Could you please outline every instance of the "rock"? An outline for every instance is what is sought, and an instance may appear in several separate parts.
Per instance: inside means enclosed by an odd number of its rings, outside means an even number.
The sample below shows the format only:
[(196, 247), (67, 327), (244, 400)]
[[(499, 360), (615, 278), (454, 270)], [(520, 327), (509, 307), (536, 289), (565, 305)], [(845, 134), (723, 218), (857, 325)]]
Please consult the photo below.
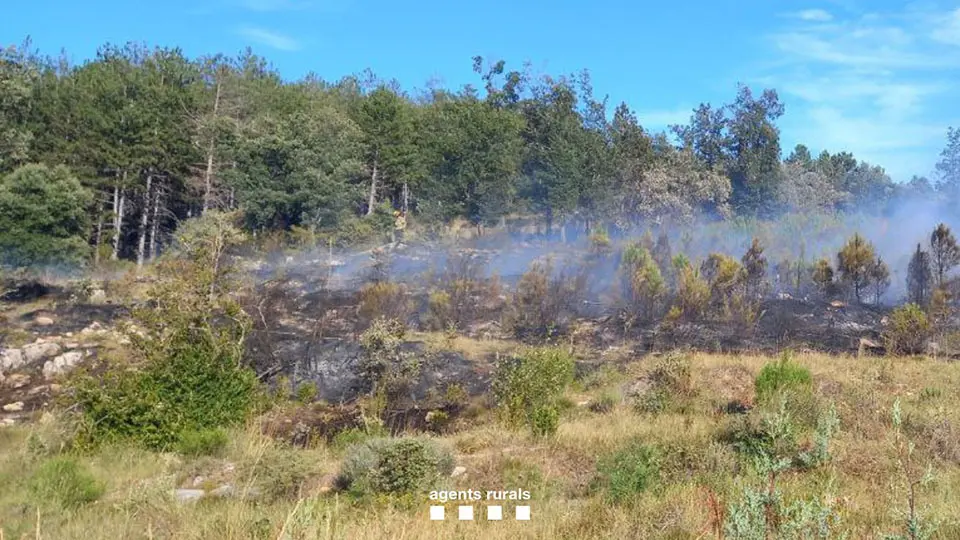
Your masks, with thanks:
[(64, 344), (65, 349), (75, 349), (80, 348), (80, 344), (75, 342), (69, 342)]
[(18, 412), (24, 409), (24, 402), (14, 402), (5, 405), (2, 407), (3, 411), (8, 412)]
[(25, 363), (24, 353), (19, 349), (6, 349), (0, 352), (0, 370), (9, 371), (17, 369)]
[(106, 332), (102, 325), (99, 322), (95, 321), (81, 331), (81, 334), (86, 336), (95, 335), (102, 335)]
[(202, 498), (206, 493), (200, 489), (176, 489), (174, 492), (174, 496), (177, 500), (179, 502), (183, 503), (196, 501)]
[(462, 466), (458, 466), (453, 469), (453, 470), (450, 477), (455, 478), (461, 476), (465, 474), (466, 474), (467, 469)]
[(218, 497), (229, 497), (235, 495), (235, 489), (231, 484), (226, 484), (216, 488), (212, 490), (208, 493), (209, 496)]
[(90, 293), (88, 301), (93, 304), (101, 304), (106, 303), (107, 299), (106, 292), (102, 289), (95, 289)]
[(0, 426), (11, 426), (15, 424), (17, 422), (12, 418), (2, 418), (4, 419), (0, 419)]
[(72, 351), (58, 356), (52, 360), (45, 363), (42, 370), (45, 378), (50, 379), (67, 372), (73, 369), (83, 358), (83, 353), (79, 351)]
[(73, 332), (66, 332), (64, 337), (71, 338), (75, 335), (74, 334)]
[(50, 317), (44, 316), (36, 317), (34, 321), (36, 325), (41, 326), (51, 326), (56, 322)]
[(48, 390), (50, 386), (46, 385), (40, 385), (33, 388), (28, 391), (28, 395), (33, 396)]
[(27, 386), (30, 382), (31, 379), (29, 375), (23, 374), (11, 374), (6, 377), (5, 385), (9, 387), (14, 389), (18, 389)]
[(60, 346), (55, 343), (45, 342), (38, 342), (33, 344), (25, 346), (23, 349), (23, 354), (27, 363), (29, 364), (40, 360), (44, 358), (56, 356), (61, 351)]

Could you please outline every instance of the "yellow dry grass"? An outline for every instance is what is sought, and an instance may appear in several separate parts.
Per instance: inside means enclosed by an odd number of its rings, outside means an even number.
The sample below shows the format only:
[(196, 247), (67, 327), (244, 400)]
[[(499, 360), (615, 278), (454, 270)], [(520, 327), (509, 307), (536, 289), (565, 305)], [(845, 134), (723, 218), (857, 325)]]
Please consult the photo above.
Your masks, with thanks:
[[(731, 418), (714, 407), (727, 394), (718, 384), (755, 376), (771, 358), (764, 355), (691, 355), (694, 396), (689, 407), (656, 415), (640, 415), (626, 402), (603, 414), (575, 406), (565, 411), (556, 437), (541, 440), (487, 420), (445, 437), (468, 473), (450, 481), (450, 489), (526, 489), (532, 492), (532, 520), (525, 523), (512, 519), (514, 503), (505, 503), (503, 522), (486, 521), (482, 502), (472, 523), (456, 521), (456, 503), (446, 503), (447, 521), (430, 522), (427, 496), (408, 505), (389, 501), (359, 502), (348, 496), (302, 489), (298, 496), (256, 501), (226, 499), (187, 504), (175, 502), (170, 492), (196, 476), (217, 479), (220, 470), (249, 466), (254, 475), (270, 475), (295, 454), (306, 465), (307, 475), (314, 478), (336, 471), (343, 452), (331, 448), (289, 449), (263, 438), (255, 425), (235, 433), (221, 457), (193, 459), (115, 446), (76, 458), (108, 487), (101, 500), (71, 511), (58, 510), (32, 498), (26, 486), (31, 473), (50, 453), (36, 450), (36, 440), (49, 438), (44, 426), (0, 428), (0, 528), (4, 539), (34, 538), (67, 539), (129, 538), (224, 539), (421, 539), (482, 538), (487, 539), (718, 538), (711, 524), (710, 492), (727, 504), (744, 484), (758, 480), (750, 470), (738, 467), (733, 451), (716, 440)], [(836, 404), (842, 427), (832, 444), (832, 461), (816, 470), (784, 474), (779, 483), (787, 498), (831, 497), (840, 508), (841, 528), (852, 538), (878, 538), (903, 531), (902, 511), (907, 503), (891, 442), (891, 408), (896, 398), (902, 400), (905, 432), (916, 444), (917, 459), (934, 467), (935, 481), (919, 492), (922, 516), (940, 525), (934, 538), (960, 538), (960, 404), (960, 365), (927, 358), (876, 358), (798, 354), (793, 359), (811, 370), (818, 401)], [(591, 487), (597, 459), (635, 439), (664, 449), (664, 481), (625, 504), (611, 504)], [(630, 366), (620, 378), (570, 395), (573, 402), (619, 391), (621, 385), (648, 371), (651, 362), (642, 360)], [(482, 356), (491, 352), (486, 342), (456, 338), (458, 350)]]

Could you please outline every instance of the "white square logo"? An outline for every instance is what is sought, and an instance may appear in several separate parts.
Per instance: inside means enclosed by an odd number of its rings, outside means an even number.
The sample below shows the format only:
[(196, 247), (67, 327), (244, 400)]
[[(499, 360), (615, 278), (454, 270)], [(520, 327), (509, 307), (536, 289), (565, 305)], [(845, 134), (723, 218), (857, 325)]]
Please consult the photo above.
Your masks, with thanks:
[(459, 506), (459, 520), (473, 520), (473, 506)]
[(445, 519), (445, 506), (430, 506), (430, 520), (437, 521), (441, 521)]
[(521, 521), (526, 521), (530, 520), (531, 510), (530, 506), (516, 506), (516, 520)]
[(487, 506), (487, 519), (493, 521), (498, 521), (503, 519), (502, 506)]

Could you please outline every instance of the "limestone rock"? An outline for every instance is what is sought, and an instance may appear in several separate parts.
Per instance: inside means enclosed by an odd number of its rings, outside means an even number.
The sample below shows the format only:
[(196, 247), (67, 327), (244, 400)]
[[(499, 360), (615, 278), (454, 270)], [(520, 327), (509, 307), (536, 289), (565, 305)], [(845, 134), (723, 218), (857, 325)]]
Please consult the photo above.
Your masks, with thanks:
[(28, 345), (23, 348), (23, 354), (27, 363), (29, 364), (45, 358), (56, 356), (61, 351), (60, 346), (55, 343), (39, 341), (35, 343)]
[(450, 477), (455, 478), (461, 476), (465, 474), (466, 474), (467, 468), (462, 466), (458, 466), (453, 469), (453, 470)]
[(0, 352), (0, 370), (9, 371), (17, 369), (25, 363), (24, 353), (19, 349), (6, 349), (1, 351)]
[(196, 501), (202, 498), (205, 494), (204, 490), (200, 489), (178, 489), (174, 491), (174, 496), (177, 500), (179, 502), (183, 503)]
[(8, 412), (18, 412), (24, 409), (24, 402), (14, 402), (5, 405), (2, 407), (3, 411)]
[(45, 378), (50, 379), (67, 372), (73, 369), (83, 358), (83, 353), (79, 351), (71, 351), (63, 354), (44, 364), (42, 372)]
[(36, 317), (34, 321), (36, 325), (41, 326), (51, 326), (56, 322), (51, 317), (45, 316)]
[(102, 289), (94, 289), (91, 293), (88, 301), (92, 304), (101, 304), (106, 303), (107, 299), (106, 292)]
[(23, 388), (29, 384), (31, 379), (29, 375), (23, 374), (11, 374), (6, 377), (5, 386), (15, 389)]

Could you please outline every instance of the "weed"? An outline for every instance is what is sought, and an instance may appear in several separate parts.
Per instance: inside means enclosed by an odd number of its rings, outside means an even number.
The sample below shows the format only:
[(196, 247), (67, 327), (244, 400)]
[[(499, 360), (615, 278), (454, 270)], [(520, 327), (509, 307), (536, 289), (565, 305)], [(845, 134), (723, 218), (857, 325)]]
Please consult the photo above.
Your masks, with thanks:
[(72, 458), (66, 457), (57, 457), (42, 463), (28, 480), (28, 489), (39, 505), (53, 504), (62, 509), (71, 510), (99, 499), (105, 491), (104, 485), (93, 477), (85, 468)]
[(623, 503), (629, 501), (638, 494), (646, 491), (655, 485), (660, 475), (660, 456), (656, 449), (639, 441), (632, 441), (623, 448), (602, 457), (597, 464), (597, 478), (594, 486), (601, 490), (609, 500), (615, 503)]

